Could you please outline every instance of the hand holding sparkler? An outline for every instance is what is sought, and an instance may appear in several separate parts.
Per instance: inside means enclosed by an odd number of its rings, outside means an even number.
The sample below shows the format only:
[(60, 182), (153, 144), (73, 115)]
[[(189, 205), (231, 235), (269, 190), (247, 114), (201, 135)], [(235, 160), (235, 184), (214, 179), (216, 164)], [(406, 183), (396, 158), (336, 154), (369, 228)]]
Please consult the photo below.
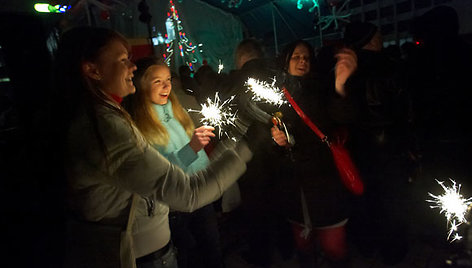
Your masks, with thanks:
[[(202, 109), (200, 111), (196, 110), (189, 109), (188, 112), (196, 112), (200, 113), (203, 117), (200, 121), (205, 125), (209, 125), (211, 126), (218, 127), (218, 131), (220, 138), (223, 131), (223, 127), (230, 125), (234, 125), (236, 118), (236, 112), (233, 112), (231, 101), (235, 98), (233, 96), (222, 102), (221, 101), (218, 95), (218, 92), (215, 93), (215, 100), (207, 99), (207, 103), (201, 104)], [(225, 132), (226, 136), (228, 134)]]
[(215, 136), (215, 134), (211, 131), (216, 130), (212, 127), (208, 126), (202, 126), (196, 129), (195, 129), (191, 139), (189, 143), (189, 145), (193, 150), (196, 153), (205, 147), (210, 142), (210, 138)]
[(283, 147), (290, 145), (290, 135), (289, 135), (284, 123), (283, 124), (282, 118), (283, 116), (281, 112), (276, 112), (272, 118), (272, 122), (274, 126), (271, 129), (272, 139), (280, 146), (285, 146)]
[(286, 136), (284, 132), (280, 130), (277, 126), (273, 126), (271, 129), (272, 139), (280, 146), (286, 146), (288, 145), (288, 141)]

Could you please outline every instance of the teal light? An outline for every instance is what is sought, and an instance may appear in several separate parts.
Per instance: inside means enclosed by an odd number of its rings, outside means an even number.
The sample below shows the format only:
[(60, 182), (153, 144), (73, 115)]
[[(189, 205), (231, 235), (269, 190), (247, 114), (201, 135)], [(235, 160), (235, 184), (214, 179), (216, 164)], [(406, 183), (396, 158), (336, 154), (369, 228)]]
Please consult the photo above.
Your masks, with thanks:
[(300, 11), (303, 7), (303, 2), (312, 2), (313, 4), (313, 5), (309, 10), (309, 12), (313, 12), (318, 6), (319, 8), (319, 5), (318, 0), (298, 0), (297, 3), (297, 7)]
[(309, 12), (313, 12), (315, 9), (315, 8), (319, 7), (319, 2), (318, 4), (317, 0), (313, 0), (313, 5), (309, 10)]

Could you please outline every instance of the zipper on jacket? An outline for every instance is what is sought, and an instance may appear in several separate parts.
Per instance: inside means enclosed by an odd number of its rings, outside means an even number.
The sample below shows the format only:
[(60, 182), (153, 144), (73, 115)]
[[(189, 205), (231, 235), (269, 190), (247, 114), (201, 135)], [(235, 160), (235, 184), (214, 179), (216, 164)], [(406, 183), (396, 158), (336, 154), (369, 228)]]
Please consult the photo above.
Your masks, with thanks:
[(144, 199), (145, 199), (147, 206), (148, 216), (154, 216), (154, 212), (155, 204), (153, 199), (145, 197)]

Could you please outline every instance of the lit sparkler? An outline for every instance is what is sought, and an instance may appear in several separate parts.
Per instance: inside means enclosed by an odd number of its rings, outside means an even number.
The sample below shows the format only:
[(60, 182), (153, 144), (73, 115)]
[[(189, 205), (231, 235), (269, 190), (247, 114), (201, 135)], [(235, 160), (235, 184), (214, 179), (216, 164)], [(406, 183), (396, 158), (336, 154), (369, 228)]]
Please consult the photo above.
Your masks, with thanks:
[(436, 180), (440, 186), (444, 189), (445, 193), (442, 195), (435, 195), (428, 193), (432, 200), (425, 200), (435, 204), (429, 207), (434, 208), (440, 208), (440, 213), (444, 213), (449, 227), (448, 235), (447, 239), (451, 239), (451, 242), (462, 239), (461, 235), (457, 234), (458, 227), (463, 223), (467, 223), (466, 216), (470, 204), (472, 204), (472, 198), (464, 198), (460, 192), (461, 185), (456, 183), (455, 181), (451, 179), (452, 185), (453, 186), (449, 187), (445, 186), (443, 182)]
[(231, 101), (235, 98), (232, 96), (228, 99), (222, 102), (221, 101), (216, 91), (214, 101), (208, 98), (206, 103), (201, 104), (202, 110), (195, 110), (189, 109), (188, 112), (196, 112), (200, 113), (203, 117), (200, 121), (202, 124), (213, 126), (218, 128), (218, 133), (221, 138), (222, 130), (225, 126), (234, 125), (236, 118), (236, 114), (231, 107), (232, 105)]
[(222, 63), (220, 59), (219, 62), (218, 69), (218, 73), (219, 75), (224, 68), (224, 65)]
[(283, 92), (278, 88), (274, 86), (276, 80), (274, 76), (272, 84), (252, 78), (248, 78), (245, 84), (248, 88), (253, 94), (252, 100), (259, 102), (264, 102), (275, 105), (280, 106), (286, 102)]

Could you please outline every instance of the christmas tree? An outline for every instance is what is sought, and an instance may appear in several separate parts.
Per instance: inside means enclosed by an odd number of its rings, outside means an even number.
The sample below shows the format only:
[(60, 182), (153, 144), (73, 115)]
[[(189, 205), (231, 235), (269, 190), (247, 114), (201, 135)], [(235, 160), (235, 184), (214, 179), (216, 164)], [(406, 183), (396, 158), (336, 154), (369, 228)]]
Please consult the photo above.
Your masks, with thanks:
[(202, 51), (202, 44), (198, 44), (196, 45), (191, 42), (183, 29), (182, 22), (179, 17), (178, 12), (172, 0), (169, 1), (170, 7), (170, 12), (167, 13), (166, 28), (167, 33), (165, 36), (166, 49), (164, 55), (165, 61), (169, 66), (173, 66), (177, 68), (182, 65), (187, 65), (192, 71), (202, 63), (202, 59), (201, 55)]

